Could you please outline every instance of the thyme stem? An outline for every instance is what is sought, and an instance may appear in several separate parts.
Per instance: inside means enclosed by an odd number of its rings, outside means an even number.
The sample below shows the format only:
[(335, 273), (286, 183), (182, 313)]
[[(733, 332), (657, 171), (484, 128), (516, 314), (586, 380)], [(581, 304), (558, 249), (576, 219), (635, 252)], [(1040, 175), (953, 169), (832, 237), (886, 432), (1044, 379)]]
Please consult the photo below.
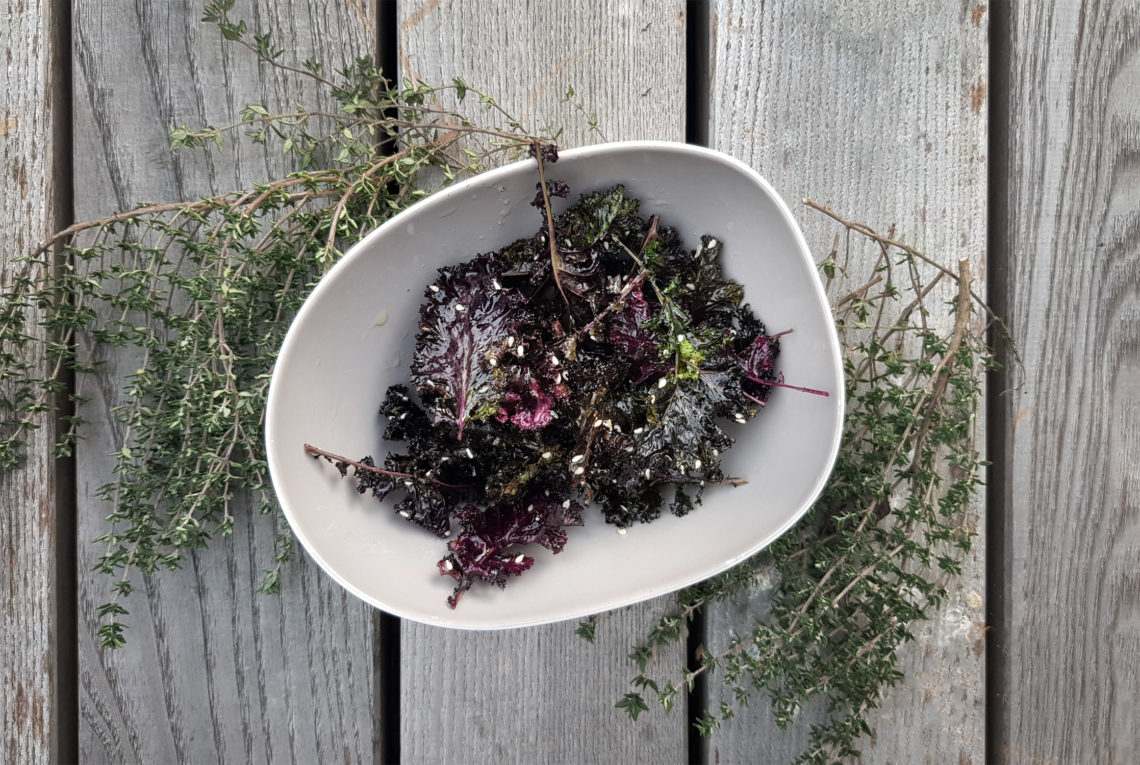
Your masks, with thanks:
[(341, 455), (335, 454), (306, 443), (304, 447), (306, 454), (315, 457), (322, 457), (331, 461), (344, 463), (365, 471), (385, 475), (392, 477), (408, 479), (423, 482), (429, 482), (442, 487), (460, 489), (470, 488), (470, 485), (451, 484), (432, 478), (425, 478), (409, 473), (388, 470), (366, 464), (362, 462), (355, 461)]

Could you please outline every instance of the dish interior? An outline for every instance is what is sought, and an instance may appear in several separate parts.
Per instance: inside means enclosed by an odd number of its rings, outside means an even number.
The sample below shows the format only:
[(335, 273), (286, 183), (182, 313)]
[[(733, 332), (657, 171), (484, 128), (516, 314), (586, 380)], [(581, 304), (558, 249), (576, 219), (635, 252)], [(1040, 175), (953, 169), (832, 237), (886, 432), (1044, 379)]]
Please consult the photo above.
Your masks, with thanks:
[(438, 574), (435, 564), (445, 553), (445, 542), (394, 514), (392, 504), (361, 495), (328, 464), (304, 455), (304, 442), (356, 459), (401, 448), (381, 440), (383, 424), (376, 411), (389, 385), (408, 381), (419, 304), (437, 269), (536, 233), (544, 218), (530, 203), (538, 181), (533, 160), (493, 171), (439, 193), (399, 215), (361, 241), (318, 285), (291, 327), (274, 372), (267, 411), (267, 446), (273, 483), (290, 522), (306, 550), (335, 579), (365, 601), (403, 617), (451, 627), (478, 629), (513, 627), (584, 616), (672, 591), (717, 573), (769, 544), (805, 512), (823, 486), (837, 452), (842, 421), (843, 383), (838, 347), (829, 309), (802, 235), (783, 202), (757, 174), (723, 154), (684, 145), (642, 142), (567, 150), (547, 174), (570, 184), (571, 198), (620, 183), (642, 203), (642, 215), (658, 214), (692, 248), (706, 232), (723, 241), (725, 273), (745, 285), (747, 300), (772, 333), (793, 330), (783, 341), (779, 367), (788, 382), (831, 392), (829, 398), (775, 389), (765, 410), (747, 426), (728, 425), (737, 442), (724, 461), (725, 472), (748, 479), (745, 487), (709, 487), (702, 505), (683, 519), (668, 515), (619, 536), (594, 507), (587, 510), (585, 527), (569, 528), (569, 542), (559, 555), (528, 547), (536, 565), (502, 589), (476, 584), (454, 611), (445, 603), (454, 581)]

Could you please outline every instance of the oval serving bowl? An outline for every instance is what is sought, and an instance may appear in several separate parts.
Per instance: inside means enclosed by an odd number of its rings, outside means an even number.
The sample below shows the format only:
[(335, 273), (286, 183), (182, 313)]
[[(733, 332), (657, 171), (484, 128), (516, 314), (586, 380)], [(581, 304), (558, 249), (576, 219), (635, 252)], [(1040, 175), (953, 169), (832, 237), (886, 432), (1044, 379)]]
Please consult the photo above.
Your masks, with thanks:
[(624, 142), (566, 150), (547, 175), (568, 182), (572, 196), (622, 183), (642, 204), (642, 215), (658, 214), (692, 248), (706, 232), (724, 241), (724, 271), (745, 286), (747, 300), (772, 333), (794, 329), (782, 342), (778, 365), (788, 382), (831, 392), (828, 398), (782, 389), (774, 390), (764, 411), (747, 426), (727, 425), (737, 442), (724, 459), (724, 471), (750, 481), (744, 487), (709, 487), (703, 505), (682, 519), (668, 514), (619, 536), (594, 507), (586, 510), (584, 527), (568, 528), (569, 542), (558, 556), (531, 545), (535, 566), (502, 589), (477, 583), (454, 611), (445, 602), (455, 582), (439, 574), (435, 563), (445, 555), (445, 542), (395, 514), (391, 504), (362, 496), (327, 463), (305, 455), (302, 444), (310, 443), (354, 459), (401, 448), (380, 438), (384, 423), (376, 413), (388, 385), (407, 381), (421, 296), (438, 269), (537, 232), (544, 219), (530, 204), (537, 182), (536, 162), (528, 160), (488, 172), (437, 193), (391, 219), (354, 246), (318, 284), (290, 327), (272, 376), (266, 415), (267, 454), (272, 481), (290, 524), (305, 549), (329, 575), (362, 600), (401, 617), (452, 628), (491, 629), (518, 627), (586, 616), (670, 592), (723, 571), (771, 543), (805, 513), (824, 486), (838, 451), (843, 419), (844, 390), (840, 351), (828, 304), (804, 238), (786, 205), (763, 178), (738, 160), (709, 149), (665, 142)]

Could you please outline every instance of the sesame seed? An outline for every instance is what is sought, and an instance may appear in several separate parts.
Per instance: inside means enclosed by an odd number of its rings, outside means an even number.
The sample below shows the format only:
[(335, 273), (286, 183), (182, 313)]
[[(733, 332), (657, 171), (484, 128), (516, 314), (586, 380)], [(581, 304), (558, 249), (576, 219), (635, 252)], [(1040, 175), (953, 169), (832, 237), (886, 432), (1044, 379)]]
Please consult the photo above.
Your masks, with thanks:
[(694, 290), (696, 289), (696, 285), (691, 282), (689, 282), (685, 285), (687, 289)]
[(658, 388), (662, 389), (666, 387), (667, 383), (667, 378), (663, 377), (659, 379), (658, 384)]
[(573, 472), (574, 472), (574, 475), (583, 475), (586, 469), (582, 466), (578, 466), (580, 467), (575, 468)]
[(740, 420), (738, 419), (743, 419), (743, 414), (738, 412), (734, 414), (734, 418)]
[(492, 281), (493, 288), (496, 290), (501, 290), (502, 288), (501, 284), (497, 281), (499, 280), (493, 278)]
[(646, 480), (649, 480), (651, 477), (651, 470), (647, 467), (644, 472)]
[(467, 310), (465, 305), (458, 303), (455, 306), (455, 310), (458, 312), (463, 312)]
[(410, 514), (409, 511), (405, 510), (401, 510), (398, 514), (405, 518), (410, 518)]
[(533, 512), (534, 508), (534, 506), (535, 505), (531, 504), (529, 506), (528, 504), (527, 512)]
[(596, 419), (593, 424), (593, 428), (597, 428), (602, 426), (604, 421), (600, 419)]
[(551, 459), (552, 458), (552, 454), (550, 451), (546, 451), (541, 455), (542, 459), (547, 460)]
[(513, 336), (508, 336), (507, 341), (506, 339), (506, 344), (508, 348), (512, 348), (516, 342), (516, 338)]
[(713, 238), (710, 238), (707, 244), (707, 246), (711, 248), (715, 247), (719, 244), (718, 243), (717, 239)]
[(633, 434), (635, 435), (639, 435), (643, 433), (644, 431), (644, 427), (638, 427), (633, 430)]
[(408, 415), (407, 411), (399, 415), (398, 419), (401, 420), (405, 420)]
[(742, 417), (738, 417), (734, 420), (739, 424), (746, 424), (746, 420)]
[(568, 499), (562, 503), (562, 507), (565, 509), (569, 509), (571, 505), (571, 501)]
[(624, 528), (618, 528), (617, 531), (618, 534), (624, 536), (627, 534), (627, 530)]
[(683, 333), (679, 333), (676, 337), (677, 342), (682, 342), (685, 340), (685, 336)]
[(445, 569), (449, 571), (454, 569), (454, 567), (450, 559), (445, 559), (444, 564)]
[(514, 560), (515, 564), (520, 564), (524, 561), (525, 557), (524, 555), (520, 553)]
[(429, 286), (429, 290), (433, 292), (433, 293), (437, 293), (440, 291), (438, 286), (437, 286), (433, 284)]
[(578, 464), (584, 460), (585, 456), (580, 454), (578, 455), (574, 455), (571, 460), (571, 464)]
[(493, 367), (497, 366), (497, 361), (494, 357), (490, 357), (488, 360), (489, 366)]
[(556, 366), (560, 366), (560, 361), (556, 355), (552, 354), (551, 354), (550, 358), (552, 365)]
[(715, 448), (712, 448), (712, 453), (714, 457), (719, 456), (719, 450)]
[(523, 357), (525, 352), (525, 345), (521, 343), (515, 348), (515, 353), (519, 358)]
[(407, 487), (410, 487), (414, 485), (413, 481), (409, 480), (405, 480), (403, 484)]
[(468, 459), (473, 459), (474, 457), (472, 450), (469, 447), (465, 449), (465, 453)]

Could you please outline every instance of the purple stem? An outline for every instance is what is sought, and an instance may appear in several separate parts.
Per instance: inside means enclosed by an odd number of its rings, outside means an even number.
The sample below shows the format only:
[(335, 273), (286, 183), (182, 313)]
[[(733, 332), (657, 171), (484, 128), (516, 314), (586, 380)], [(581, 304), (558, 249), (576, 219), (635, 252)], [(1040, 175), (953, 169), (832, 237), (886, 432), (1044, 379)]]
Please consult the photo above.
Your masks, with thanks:
[(767, 386), (787, 388), (803, 392), (826, 397), (830, 396), (829, 392), (798, 386), (792, 385), (777, 381), (773, 381), (760, 379), (749, 374), (748, 377), (751, 381)]

